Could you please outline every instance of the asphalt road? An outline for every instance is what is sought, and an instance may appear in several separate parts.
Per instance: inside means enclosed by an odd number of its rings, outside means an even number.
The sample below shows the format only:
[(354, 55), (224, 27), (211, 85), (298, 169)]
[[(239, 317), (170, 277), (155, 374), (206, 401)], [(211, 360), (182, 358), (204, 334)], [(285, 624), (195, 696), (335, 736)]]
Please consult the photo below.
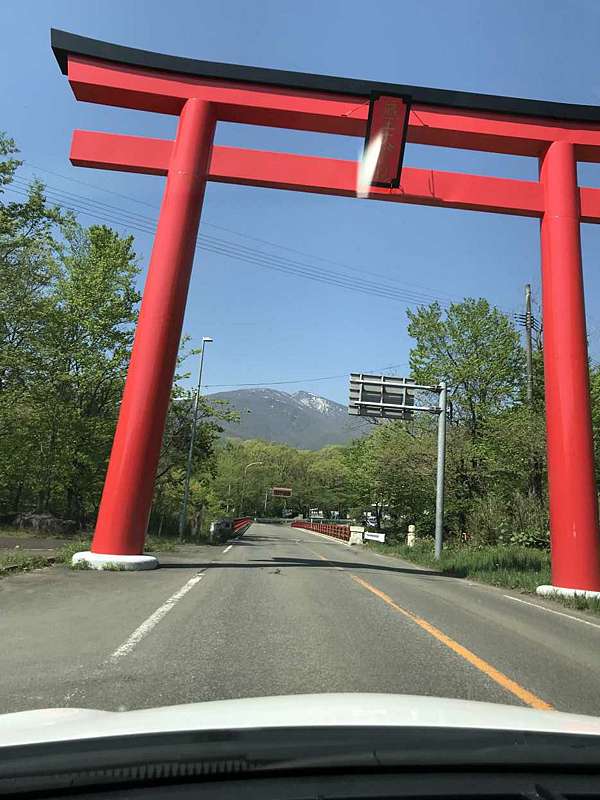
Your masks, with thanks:
[(408, 564), (290, 527), (254, 524), (242, 539), (217, 547), (198, 547), (161, 559), (161, 570), (140, 573), (73, 571), (56, 567), (0, 580), (0, 712), (63, 706), (109, 709), (125, 709), (237, 697), (332, 691), (392, 692), (464, 698), (600, 715), (600, 620), (527, 596), (436, 575)]

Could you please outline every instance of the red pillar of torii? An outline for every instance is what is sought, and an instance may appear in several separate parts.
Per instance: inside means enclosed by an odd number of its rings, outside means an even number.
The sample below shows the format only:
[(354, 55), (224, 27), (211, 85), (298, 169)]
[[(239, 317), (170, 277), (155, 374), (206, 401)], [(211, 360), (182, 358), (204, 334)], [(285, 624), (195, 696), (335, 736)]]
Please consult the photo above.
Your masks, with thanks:
[(590, 410), (587, 350), (579, 223), (600, 221), (600, 190), (577, 187), (577, 161), (600, 162), (600, 108), (376, 83), (196, 61), (122, 47), (53, 30), (51, 46), (78, 100), (180, 116), (174, 141), (75, 130), (71, 151), (73, 165), (163, 175), (167, 180), (116, 432), (91, 551), (101, 564), (104, 557), (135, 558), (142, 553), (181, 330), (205, 185), (209, 181), (356, 197), (357, 162), (212, 146), (216, 122), (225, 121), (365, 137), (370, 96), (374, 93), (412, 97), (408, 142), (527, 156), (540, 159), (540, 182), (404, 168), (399, 188), (372, 188), (371, 199), (528, 216), (541, 220), (542, 296), (553, 589), (600, 592), (600, 546)]

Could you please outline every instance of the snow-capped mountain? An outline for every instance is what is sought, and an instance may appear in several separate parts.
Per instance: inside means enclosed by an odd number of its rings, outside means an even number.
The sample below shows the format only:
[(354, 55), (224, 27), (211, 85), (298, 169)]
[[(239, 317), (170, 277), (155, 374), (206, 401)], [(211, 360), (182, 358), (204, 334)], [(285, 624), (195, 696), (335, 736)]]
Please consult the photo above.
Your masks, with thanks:
[(320, 396), (304, 391), (299, 391), (293, 394), (273, 389), (257, 388), (215, 393), (208, 398), (228, 400), (232, 408), (240, 412), (240, 423), (225, 424), (225, 435), (245, 439), (258, 438), (270, 441), (286, 443), (302, 449), (317, 449), (332, 444), (343, 444), (368, 432), (371, 427), (366, 423), (348, 415), (346, 406)]

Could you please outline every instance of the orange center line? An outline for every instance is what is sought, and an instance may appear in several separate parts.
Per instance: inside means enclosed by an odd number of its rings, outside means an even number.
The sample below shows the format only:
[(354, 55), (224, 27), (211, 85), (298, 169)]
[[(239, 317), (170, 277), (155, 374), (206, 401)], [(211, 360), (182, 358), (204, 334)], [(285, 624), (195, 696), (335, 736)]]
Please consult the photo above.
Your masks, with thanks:
[(398, 605), (385, 593), (358, 576), (351, 574), (353, 580), (378, 597), (396, 611), (412, 621), (451, 650), (460, 656), (508, 692), (515, 696), (527, 705), (540, 710), (552, 710), (553, 706), (508, 677), (489, 663), (453, 639), (424, 619)]
[[(395, 603), (391, 597), (362, 578), (358, 576), (348, 572), (351, 578), (357, 583), (378, 597), (396, 611), (409, 619), (492, 680), (505, 690), (515, 696), (527, 705), (540, 710), (553, 710), (553, 706), (525, 688), (494, 667), (488, 662), (478, 656), (470, 650), (454, 640), (442, 631), (424, 619)], [(331, 560), (308, 547), (314, 555), (324, 561)], [(342, 567), (337, 568), (344, 571)]]

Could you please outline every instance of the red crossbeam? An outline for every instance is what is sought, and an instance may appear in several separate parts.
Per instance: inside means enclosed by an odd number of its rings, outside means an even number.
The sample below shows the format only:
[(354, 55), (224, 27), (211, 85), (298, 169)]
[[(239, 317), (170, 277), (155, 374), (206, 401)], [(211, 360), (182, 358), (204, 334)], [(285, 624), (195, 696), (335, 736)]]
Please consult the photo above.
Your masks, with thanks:
[[(543, 213), (543, 199), (540, 185), (535, 182), (411, 168), (405, 167), (399, 189), (373, 189), (371, 197), (379, 200), (537, 217)], [(235, 148), (214, 146), (208, 180), (219, 182), (355, 197), (357, 162), (283, 153), (273, 153)], [(160, 175), (167, 175), (172, 146), (171, 141), (75, 130), (70, 159), (74, 165)], [(585, 221), (600, 222), (600, 189), (581, 189), (582, 217)]]
[[(365, 98), (219, 81), (131, 67), (124, 69), (109, 62), (70, 55), (68, 59), (68, 73), (70, 84), (77, 99), (102, 104), (177, 115), (189, 97), (195, 97), (213, 103), (218, 120), (364, 137), (368, 112), (368, 103)], [(536, 157), (541, 156), (549, 144), (555, 141), (566, 141), (576, 145), (576, 155), (579, 160), (600, 162), (600, 128), (595, 124), (563, 122), (535, 118), (430, 107), (414, 104), (410, 117), (407, 141), (414, 143)]]

